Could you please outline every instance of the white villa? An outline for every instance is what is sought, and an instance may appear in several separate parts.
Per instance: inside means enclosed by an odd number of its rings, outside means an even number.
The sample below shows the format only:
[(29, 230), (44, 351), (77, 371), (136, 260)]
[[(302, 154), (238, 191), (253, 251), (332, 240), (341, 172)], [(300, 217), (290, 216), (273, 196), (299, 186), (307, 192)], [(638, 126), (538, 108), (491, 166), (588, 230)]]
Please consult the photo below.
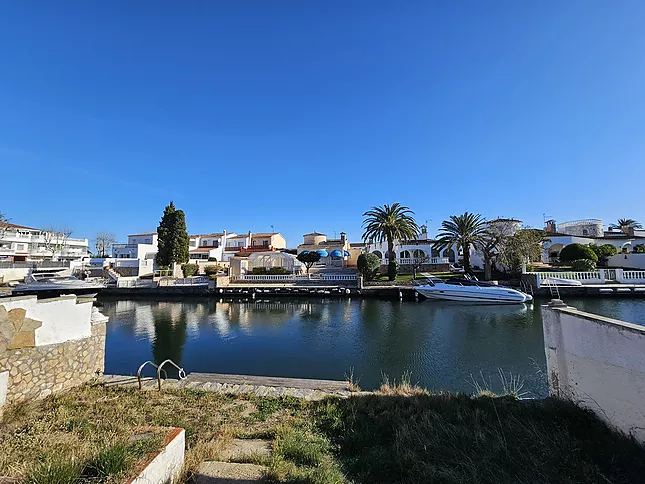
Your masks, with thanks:
[(129, 235), (127, 244), (113, 244), (112, 251), (114, 260), (110, 261), (112, 267), (122, 274), (143, 276), (154, 272), (156, 268), (155, 263), (155, 259), (158, 247), (158, 237), (156, 232), (152, 233), (135, 234)]
[[(416, 240), (395, 241), (394, 250), (396, 261), (399, 265), (400, 273), (412, 272), (412, 266), (414, 262), (421, 264), (421, 270), (436, 272), (449, 270), (449, 264), (457, 262), (459, 254), (455, 247), (445, 249), (441, 252), (433, 247), (436, 240), (428, 238), (427, 226), (423, 225), (419, 236)], [(376, 243), (372, 242), (366, 244), (365, 251), (377, 255), (381, 260), (382, 272), (389, 262), (389, 257), (387, 249), (387, 242)]]
[(78, 261), (88, 256), (89, 239), (74, 238), (69, 237), (69, 232), (40, 229), (9, 223), (0, 225), (0, 261), (17, 262), (23, 262), (49, 260), (68, 261)]
[(549, 241), (544, 244), (543, 259), (545, 263), (556, 261), (563, 247), (572, 243), (603, 245), (608, 244), (615, 246), (619, 252), (627, 254), (632, 252), (633, 248), (638, 245), (645, 244), (645, 230), (626, 228), (622, 231), (616, 230), (604, 231), (602, 220), (598, 219), (585, 219), (558, 224), (553, 220), (546, 221), (545, 231)]

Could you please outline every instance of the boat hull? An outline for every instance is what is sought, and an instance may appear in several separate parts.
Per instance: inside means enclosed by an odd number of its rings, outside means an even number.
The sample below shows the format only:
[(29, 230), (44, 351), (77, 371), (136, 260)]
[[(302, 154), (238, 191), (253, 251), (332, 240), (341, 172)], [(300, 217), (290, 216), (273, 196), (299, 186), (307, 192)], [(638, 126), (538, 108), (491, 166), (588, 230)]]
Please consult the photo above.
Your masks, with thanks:
[(23, 288), (25, 289), (17, 288), (12, 291), (12, 296), (35, 295), (40, 299), (49, 298), (54, 298), (63, 295), (73, 294), (79, 297), (90, 298), (96, 297), (102, 288), (103, 287), (88, 287), (86, 288)]
[(484, 304), (520, 304), (531, 301), (531, 297), (515, 290), (506, 290), (488, 291), (481, 288), (461, 286), (460, 289), (452, 289), (444, 287), (428, 287), (430, 288), (418, 287), (414, 289), (418, 292), (429, 299), (451, 301), (456, 301), (465, 303)]

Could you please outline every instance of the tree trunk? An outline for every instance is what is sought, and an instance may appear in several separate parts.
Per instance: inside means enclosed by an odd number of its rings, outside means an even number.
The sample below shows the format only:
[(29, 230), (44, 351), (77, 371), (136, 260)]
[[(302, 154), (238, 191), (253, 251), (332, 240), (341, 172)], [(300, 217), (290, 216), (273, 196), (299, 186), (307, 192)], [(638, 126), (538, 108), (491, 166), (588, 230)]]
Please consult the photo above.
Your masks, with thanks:
[(388, 238), (388, 253), (389, 257), (388, 262), (388, 278), (390, 281), (394, 281), (396, 279), (396, 275), (392, 276), (390, 272), (390, 266), (393, 262), (395, 263), (394, 247), (394, 243), (392, 239)]
[(470, 244), (468, 243), (464, 245), (463, 249), (464, 255), (464, 269), (465, 273), (470, 273)]
[(484, 278), (486, 281), (491, 280), (492, 276), (492, 263), (490, 255), (487, 255), (484, 251), (484, 267), (485, 271)]

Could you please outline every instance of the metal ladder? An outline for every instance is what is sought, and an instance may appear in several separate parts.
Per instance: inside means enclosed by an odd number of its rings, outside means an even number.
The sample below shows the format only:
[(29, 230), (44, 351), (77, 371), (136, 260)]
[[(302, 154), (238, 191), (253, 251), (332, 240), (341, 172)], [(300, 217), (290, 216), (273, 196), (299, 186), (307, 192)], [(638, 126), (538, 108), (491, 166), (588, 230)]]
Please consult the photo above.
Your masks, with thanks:
[(140, 390), (142, 390), (142, 386), (141, 373), (144, 367), (149, 364), (157, 369), (157, 374), (158, 390), (161, 391), (162, 380), (161, 377), (162, 370), (164, 374), (164, 379), (167, 379), (167, 373), (162, 367), (168, 363), (169, 363), (175, 367), (178, 371), (178, 375), (180, 380), (186, 379), (186, 374), (184, 369), (180, 367), (170, 359), (167, 359), (158, 365), (149, 360), (143, 363), (139, 368), (137, 372), (138, 385)]

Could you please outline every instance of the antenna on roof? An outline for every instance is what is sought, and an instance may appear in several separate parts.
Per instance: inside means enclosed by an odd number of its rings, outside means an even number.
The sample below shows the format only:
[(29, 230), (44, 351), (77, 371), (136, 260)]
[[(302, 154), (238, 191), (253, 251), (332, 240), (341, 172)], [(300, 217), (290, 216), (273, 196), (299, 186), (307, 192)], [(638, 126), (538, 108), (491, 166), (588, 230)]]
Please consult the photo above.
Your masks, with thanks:
[(275, 225), (271, 224), (272, 233), (275, 233), (274, 226)]

